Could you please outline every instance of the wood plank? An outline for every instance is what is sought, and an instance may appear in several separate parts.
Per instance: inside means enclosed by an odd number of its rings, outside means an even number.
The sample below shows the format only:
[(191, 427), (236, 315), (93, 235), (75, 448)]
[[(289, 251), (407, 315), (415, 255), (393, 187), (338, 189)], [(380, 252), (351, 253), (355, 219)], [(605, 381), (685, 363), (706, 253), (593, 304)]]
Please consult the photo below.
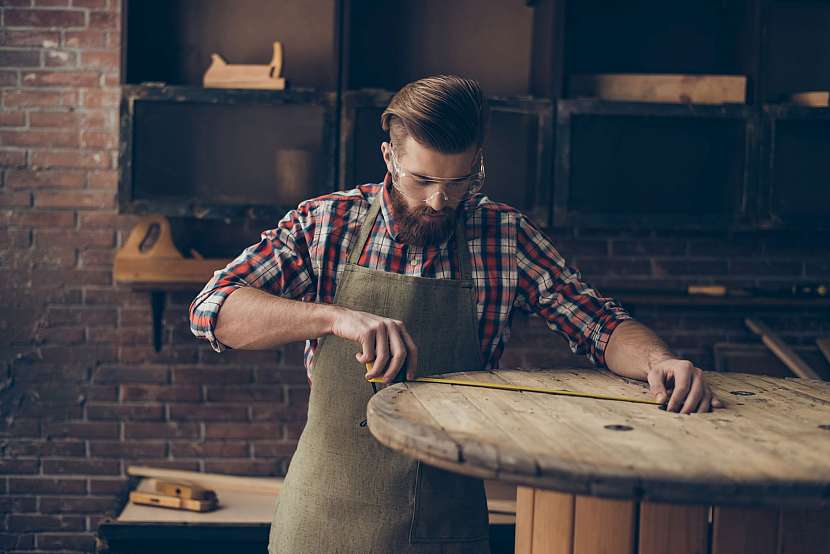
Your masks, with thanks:
[(535, 488), (519, 486), (517, 490), (516, 517), (515, 554), (533, 554), (532, 546), (533, 542), (534, 500)]
[(688, 506), (659, 503), (643, 502), (640, 506), (639, 529), (639, 554), (662, 554), (668, 552), (675, 554), (708, 554), (708, 522), (709, 506)]
[(590, 497), (577, 496), (575, 501), (573, 554), (632, 554), (634, 548), (635, 526), (635, 503), (629, 501), (609, 500)]
[(820, 379), (819, 375), (791, 348), (775, 333), (768, 327), (760, 321), (748, 317), (745, 321), (746, 325), (755, 333), (761, 336), (763, 341), (796, 376), (809, 379)]
[(716, 506), (713, 511), (712, 554), (741, 554), (745, 553), (762, 554), (776, 554), (778, 550), (778, 531), (779, 511), (775, 509), (739, 508)]
[(815, 511), (811, 510), (782, 510), (780, 515), (779, 540), (779, 554), (814, 554), (830, 551), (830, 510)]
[(572, 554), (573, 550), (575, 498), (573, 495), (559, 493), (547, 490), (536, 489), (534, 499), (533, 554)]
[(275, 495), (281, 492), (284, 478), (273, 478), (245, 477), (220, 474), (158, 468), (143, 466), (129, 466), (126, 473), (131, 476), (144, 477), (173, 481), (177, 480), (189, 482), (207, 488), (221, 487), (228, 490), (252, 492)]

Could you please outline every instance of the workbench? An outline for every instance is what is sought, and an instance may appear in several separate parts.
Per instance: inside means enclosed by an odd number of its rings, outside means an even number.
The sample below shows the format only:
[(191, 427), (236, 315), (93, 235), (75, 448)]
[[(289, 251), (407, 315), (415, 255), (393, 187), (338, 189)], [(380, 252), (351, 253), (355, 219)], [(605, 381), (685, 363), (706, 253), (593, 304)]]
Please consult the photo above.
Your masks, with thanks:
[[(430, 464), (467, 475), (519, 484), (515, 551), (520, 554), (560, 553), (646, 554), (737, 553), (768, 554), (829, 552), (830, 532), (830, 383), (824, 381), (709, 372), (705, 377), (727, 407), (711, 413), (684, 415), (662, 411), (656, 405), (433, 383), (400, 383), (385, 388), (372, 397), (367, 408), (368, 428), (382, 444)], [(650, 399), (646, 383), (624, 379), (605, 370), (500, 371), (459, 373), (443, 377), (620, 396), (637, 400)]]

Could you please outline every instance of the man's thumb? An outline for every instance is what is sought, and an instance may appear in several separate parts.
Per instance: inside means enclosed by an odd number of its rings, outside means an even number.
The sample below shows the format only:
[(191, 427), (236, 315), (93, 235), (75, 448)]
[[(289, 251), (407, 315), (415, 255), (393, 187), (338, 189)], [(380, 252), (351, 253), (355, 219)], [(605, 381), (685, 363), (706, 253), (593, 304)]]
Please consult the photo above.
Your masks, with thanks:
[(663, 375), (661, 372), (655, 371), (650, 371), (647, 376), (648, 382), (650, 386), (650, 393), (654, 396), (656, 401), (662, 404), (666, 403), (668, 396), (665, 386)]

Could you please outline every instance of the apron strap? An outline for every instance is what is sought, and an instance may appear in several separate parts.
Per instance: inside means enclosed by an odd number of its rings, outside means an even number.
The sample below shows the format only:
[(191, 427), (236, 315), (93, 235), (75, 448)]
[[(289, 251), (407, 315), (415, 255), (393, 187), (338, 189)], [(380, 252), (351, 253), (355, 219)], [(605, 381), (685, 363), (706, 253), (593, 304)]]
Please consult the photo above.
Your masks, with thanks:
[[(368, 212), (362, 222), (360, 231), (356, 241), (350, 249), (348, 259), (349, 264), (357, 265), (381, 207), (383, 188), (372, 201)], [(466, 239), (465, 226), (466, 228), (465, 218), (460, 214), (456, 221), (455, 238), (454, 236), (456, 265), (460, 271), (460, 280), (472, 279), (472, 263)]]

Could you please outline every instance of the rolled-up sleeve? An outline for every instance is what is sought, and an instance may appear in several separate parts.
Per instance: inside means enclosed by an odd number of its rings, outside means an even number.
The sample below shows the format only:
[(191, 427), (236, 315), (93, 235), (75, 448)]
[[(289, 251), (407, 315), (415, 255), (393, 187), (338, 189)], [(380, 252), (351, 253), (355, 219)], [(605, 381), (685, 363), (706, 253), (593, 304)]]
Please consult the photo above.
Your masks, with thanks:
[(191, 330), (196, 337), (206, 339), (218, 353), (229, 348), (217, 340), (214, 333), (219, 312), (226, 299), (237, 289), (250, 286), (287, 298), (298, 299), (305, 298), (315, 290), (315, 278), (310, 260), (309, 248), (314, 236), (314, 225), (311, 215), (312, 205), (305, 203), (290, 212), (279, 222), (277, 227), (263, 232), (260, 241), (245, 249), (240, 255), (224, 268), (215, 272), (212, 278), (189, 306), (189, 315)]
[(549, 328), (566, 338), (573, 353), (585, 354), (592, 363), (599, 366), (605, 366), (605, 351), (612, 332), (621, 322), (632, 318), (615, 300), (603, 296), (584, 281), (577, 270), (568, 266), (548, 238), (527, 219), (520, 215), (517, 240), (518, 270), (518, 288), (516, 302), (518, 306), (533, 312), (543, 318)]

